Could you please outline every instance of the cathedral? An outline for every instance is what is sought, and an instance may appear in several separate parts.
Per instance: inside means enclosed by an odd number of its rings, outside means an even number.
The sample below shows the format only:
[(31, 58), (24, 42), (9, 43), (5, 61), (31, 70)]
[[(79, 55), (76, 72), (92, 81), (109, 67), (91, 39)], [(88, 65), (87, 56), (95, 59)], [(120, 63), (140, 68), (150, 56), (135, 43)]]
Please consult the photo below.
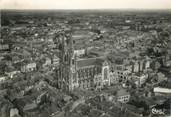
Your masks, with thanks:
[(57, 82), (58, 88), (59, 88), (65, 91), (71, 91), (76, 88), (85, 89), (100, 89), (106, 86), (110, 85), (111, 80), (110, 82), (109, 67), (109, 63), (104, 57), (90, 58), (81, 59), (77, 58), (75, 54), (74, 53), (74, 41), (72, 38), (71, 32), (69, 31), (64, 31), (55, 36), (55, 40), (57, 43), (57, 47), (59, 51), (59, 57), (60, 61), (59, 63), (59, 67), (56, 72)]

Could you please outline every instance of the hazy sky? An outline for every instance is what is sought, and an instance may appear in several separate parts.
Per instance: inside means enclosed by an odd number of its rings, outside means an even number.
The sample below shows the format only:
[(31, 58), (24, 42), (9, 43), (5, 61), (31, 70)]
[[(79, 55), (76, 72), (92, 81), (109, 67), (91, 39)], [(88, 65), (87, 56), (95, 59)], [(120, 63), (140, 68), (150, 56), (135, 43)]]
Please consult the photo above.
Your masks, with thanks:
[(120, 9), (124, 8), (125, 9), (129, 8), (136, 9), (171, 9), (171, 0), (0, 0), (0, 8), (3, 9), (102, 9)]

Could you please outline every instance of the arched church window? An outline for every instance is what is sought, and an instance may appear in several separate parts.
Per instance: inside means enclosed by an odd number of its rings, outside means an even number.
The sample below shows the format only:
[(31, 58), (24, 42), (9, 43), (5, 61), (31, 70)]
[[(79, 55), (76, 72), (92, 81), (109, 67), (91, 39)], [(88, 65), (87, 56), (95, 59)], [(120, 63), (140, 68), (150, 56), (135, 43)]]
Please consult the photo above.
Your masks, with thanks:
[(67, 55), (65, 55), (64, 60), (66, 63), (67, 59)]
[(75, 63), (74, 59), (72, 59), (72, 65), (76, 64)]
[(62, 44), (59, 44), (59, 50), (62, 50)]
[(104, 79), (107, 79), (108, 77), (108, 69), (106, 67), (104, 70)]

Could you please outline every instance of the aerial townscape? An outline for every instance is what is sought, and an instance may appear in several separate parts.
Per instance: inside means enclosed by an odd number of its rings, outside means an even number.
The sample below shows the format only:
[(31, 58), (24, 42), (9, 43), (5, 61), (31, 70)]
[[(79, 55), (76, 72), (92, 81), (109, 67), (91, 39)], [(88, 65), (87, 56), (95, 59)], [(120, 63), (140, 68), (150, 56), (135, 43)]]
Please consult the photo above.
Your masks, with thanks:
[(170, 117), (171, 115), (171, 11), (167, 10), (76, 10), (2, 10), (0, 16), (0, 107), (0, 117)]

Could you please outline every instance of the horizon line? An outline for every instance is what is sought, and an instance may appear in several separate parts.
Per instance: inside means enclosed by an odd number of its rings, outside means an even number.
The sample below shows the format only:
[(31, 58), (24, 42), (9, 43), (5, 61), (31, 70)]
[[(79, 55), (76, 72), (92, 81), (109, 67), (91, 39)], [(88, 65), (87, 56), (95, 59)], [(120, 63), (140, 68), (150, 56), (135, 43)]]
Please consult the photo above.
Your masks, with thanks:
[(90, 9), (92, 8), (88, 9), (85, 8), (81, 9), (78, 8), (74, 9), (48, 9), (44, 8), (40, 9), (11, 9), (7, 8), (9, 9), (4, 8), (2, 9), (0, 9), (0, 11), (3, 10), (155, 10), (153, 11), (158, 10), (171, 10), (171, 8), (165, 8), (167, 9), (161, 8), (162, 9), (158, 8), (98, 8)]

